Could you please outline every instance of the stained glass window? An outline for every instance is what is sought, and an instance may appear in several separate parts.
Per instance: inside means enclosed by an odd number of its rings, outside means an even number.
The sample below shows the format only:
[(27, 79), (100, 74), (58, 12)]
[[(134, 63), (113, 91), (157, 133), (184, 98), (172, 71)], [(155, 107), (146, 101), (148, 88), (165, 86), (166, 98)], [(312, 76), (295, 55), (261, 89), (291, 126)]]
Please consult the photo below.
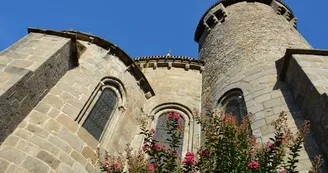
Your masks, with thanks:
[(92, 135), (98, 140), (100, 139), (101, 135), (103, 132), (106, 125), (110, 119), (116, 106), (117, 102), (117, 96), (113, 90), (108, 88), (106, 88), (102, 90), (100, 95), (94, 106), (86, 119), (83, 124), (83, 127)]
[[(166, 144), (167, 148), (169, 146), (169, 142), (168, 139), (170, 139), (170, 135), (168, 134), (167, 133), (168, 129), (166, 125), (167, 117), (167, 113), (163, 113), (165, 114), (160, 115), (157, 122), (156, 128), (155, 139), (161, 144)], [(184, 133), (184, 122), (183, 118), (180, 118), (181, 124), (182, 135), (180, 139), (178, 151), (180, 157), (182, 154), (183, 141)]]

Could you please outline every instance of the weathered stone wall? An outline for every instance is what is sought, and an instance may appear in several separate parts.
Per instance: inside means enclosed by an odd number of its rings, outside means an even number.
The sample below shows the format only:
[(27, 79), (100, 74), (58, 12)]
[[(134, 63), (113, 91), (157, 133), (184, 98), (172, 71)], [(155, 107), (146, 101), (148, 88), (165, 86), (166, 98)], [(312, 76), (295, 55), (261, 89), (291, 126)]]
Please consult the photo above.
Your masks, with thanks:
[(149, 68), (144, 68), (143, 71), (149, 82), (153, 88), (157, 96), (151, 98), (147, 103), (147, 106), (145, 106), (145, 110), (152, 108), (160, 104), (171, 102), (179, 103), (187, 107), (191, 110), (196, 109), (200, 110), (201, 88), (201, 73), (197, 70), (191, 70), (187, 71), (182, 68), (173, 68), (169, 69), (166, 67), (161, 68), (155, 68), (157, 69)]
[(34, 107), (47, 93), (66, 72), (68, 70), (70, 57), (70, 39), (62, 38), (53, 36), (34, 33), (31, 33), (20, 40), (12, 46), (0, 53), (0, 144), (9, 135)]
[[(276, 61), (284, 56), (286, 49), (290, 47), (305, 48), (312, 48), (290, 23), (286, 22), (285, 17), (277, 14), (270, 5), (256, 2), (240, 2), (232, 5), (225, 7), (226, 17), (213, 28), (212, 28), (208, 34), (203, 34), (199, 41), (200, 45), (199, 58), (205, 61), (205, 66), (203, 76), (203, 92), (202, 97), (203, 103), (208, 98), (217, 103), (218, 99), (226, 92), (234, 88), (239, 88), (243, 91), (248, 111), (253, 113), (254, 117), (252, 125), (253, 133), (263, 142), (267, 141), (273, 136), (274, 128), (270, 125), (272, 121), (276, 119), (281, 111), (286, 111), (288, 114), (288, 123), (290, 128), (295, 131), (303, 122), (303, 118), (290, 90), (286, 83), (280, 81), (277, 75)], [(311, 135), (307, 140), (304, 151), (301, 152), (300, 163), (298, 169), (303, 170), (309, 169), (311, 165), (309, 158), (313, 158), (317, 151), (316, 145)]]
[(307, 54), (298, 54), (296, 53), (287, 57), (284, 57), (284, 61), (288, 61), (288, 64), (284, 63), (287, 69), (283, 76), (288, 84), (292, 90), (293, 97), (295, 98), (297, 104), (299, 104), (303, 115), (307, 119), (311, 120), (311, 128), (314, 133), (314, 136), (318, 145), (322, 150), (323, 153), (327, 158), (328, 154), (328, 140), (327, 136), (328, 132), (328, 95), (327, 97), (328, 89), (328, 56), (318, 55), (311, 55), (311, 53), (318, 53), (312, 50)]
[[(196, 151), (200, 146), (200, 128), (192, 115), (192, 111), (195, 109), (200, 110), (201, 96), (201, 87), (202, 75), (200, 70), (185, 69), (184, 66), (180, 67), (158, 67), (156, 68), (147, 66), (147, 64), (144, 64), (144, 68), (142, 70), (153, 88), (156, 95), (147, 101), (144, 107), (144, 111), (150, 116), (155, 116), (150, 122), (151, 127), (156, 127), (156, 123), (158, 116), (153, 110), (158, 106), (162, 105), (168, 109), (180, 110), (173, 106), (175, 105), (183, 107), (188, 109), (186, 113), (188, 117), (185, 126), (185, 139), (186, 139), (183, 143), (184, 147), (183, 151), (183, 155), (188, 151)], [(177, 59), (176, 62), (180, 62), (181, 60)], [(138, 146), (142, 145), (141, 140)], [(165, 61), (169, 62), (170, 60)], [(136, 62), (139, 64), (140, 62)], [(186, 136), (188, 139), (187, 141)]]
[[(143, 106), (147, 99), (145, 93), (141, 88), (133, 75), (129, 72), (128, 68), (117, 55), (113, 55), (107, 50), (85, 41), (77, 41), (86, 47), (79, 59), (79, 66), (68, 71), (45, 96), (18, 126), (14, 132), (8, 137), (0, 147), (0, 172), (37, 172), (41, 173), (54, 172), (91, 172), (89, 173), (100, 172), (92, 165), (91, 161), (94, 157), (94, 151), (98, 145), (111, 153), (123, 152), (125, 145), (132, 142), (136, 134), (138, 127), (136, 119), (140, 114)], [(105, 132), (106, 136), (101, 139), (100, 143), (83, 128), (76, 120), (88, 99), (103, 77), (114, 77), (121, 82), (125, 89), (125, 99), (124, 104), (120, 105), (115, 112), (108, 127)], [(51, 38), (61, 39), (61, 37), (48, 36)], [(47, 81), (43, 79), (41, 85)], [(62, 38), (68, 42), (69, 39)]]

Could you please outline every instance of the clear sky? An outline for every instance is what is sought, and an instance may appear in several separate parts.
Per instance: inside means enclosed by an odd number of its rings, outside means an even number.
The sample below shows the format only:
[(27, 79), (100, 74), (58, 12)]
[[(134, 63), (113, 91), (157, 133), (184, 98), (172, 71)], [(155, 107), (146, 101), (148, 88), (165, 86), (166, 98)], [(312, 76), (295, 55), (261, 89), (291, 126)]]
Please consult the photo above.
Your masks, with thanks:
[[(0, 50), (4, 49), (22, 37), (27, 33), (27, 27), (33, 27), (59, 30), (72, 29), (94, 34), (112, 42), (120, 47), (124, 50), (132, 57), (151, 55), (165, 55), (170, 48), (173, 55), (181, 55), (197, 57), (197, 45), (193, 39), (195, 30), (200, 18), (203, 14), (216, 0), (78, 0), (2, 0), (0, 14)], [(298, 27), (300, 32), (314, 48), (328, 48), (328, 0), (284, 0), (293, 10), (298, 19)]]

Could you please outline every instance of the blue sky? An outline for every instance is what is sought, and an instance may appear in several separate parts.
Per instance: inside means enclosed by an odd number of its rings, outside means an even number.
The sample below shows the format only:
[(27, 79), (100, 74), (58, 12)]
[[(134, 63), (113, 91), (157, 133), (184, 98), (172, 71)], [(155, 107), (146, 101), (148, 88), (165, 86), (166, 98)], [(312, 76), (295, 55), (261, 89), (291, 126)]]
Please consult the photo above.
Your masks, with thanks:
[[(193, 39), (195, 29), (201, 16), (216, 0), (91, 0), (17, 0), (4, 0), (1, 2), (0, 19), (0, 50), (4, 49), (27, 34), (27, 27), (33, 27), (58, 30), (71, 29), (77, 30), (94, 34), (112, 42), (120, 47), (124, 50), (132, 57), (151, 55), (161, 55), (166, 54), (170, 48), (173, 55), (181, 55), (197, 57), (197, 44)], [(298, 27), (300, 32), (314, 48), (328, 49), (328, 24), (327, 20), (328, 16), (328, 0), (284, 0), (293, 10), (298, 19)]]

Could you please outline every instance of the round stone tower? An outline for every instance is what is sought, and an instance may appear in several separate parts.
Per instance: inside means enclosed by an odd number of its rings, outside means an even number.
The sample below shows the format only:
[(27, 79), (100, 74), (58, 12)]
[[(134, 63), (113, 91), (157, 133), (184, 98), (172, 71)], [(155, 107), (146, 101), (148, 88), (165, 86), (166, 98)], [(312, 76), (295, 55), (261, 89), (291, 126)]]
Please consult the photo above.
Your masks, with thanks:
[(245, 78), (253, 77), (258, 79), (261, 76), (255, 76), (260, 72), (265, 72), (271, 75), (275, 74), (275, 61), (283, 57), (287, 48), (312, 48), (296, 30), (296, 19), (289, 7), (279, 0), (223, 0), (216, 3), (208, 9), (199, 22), (195, 35), (195, 41), (199, 43), (199, 59), (204, 60), (206, 63), (203, 75), (203, 90), (209, 92), (219, 92), (230, 82), (233, 77), (237, 77), (241, 81), (245, 81)]
[[(229, 92), (238, 90), (239, 94), (237, 98), (243, 98), (244, 107), (255, 115), (252, 124), (253, 133), (260, 140), (264, 142), (268, 141), (273, 135), (274, 130), (270, 123), (276, 119), (281, 111), (286, 111), (288, 114), (288, 123), (290, 127), (295, 130), (297, 126), (303, 123), (303, 119), (300, 113), (300, 109), (296, 104), (289, 88), (285, 82), (280, 80), (277, 74), (279, 70), (279, 61), (285, 54), (287, 48), (312, 48), (296, 29), (296, 19), (290, 8), (280, 0), (223, 0), (210, 7), (202, 17), (197, 27), (194, 40), (199, 43), (199, 59), (205, 61), (203, 76), (202, 93), (202, 98), (203, 106), (207, 100), (211, 100), (212, 106), (220, 109), (226, 103), (219, 103), (223, 100), (228, 100)], [(315, 143), (311, 136), (306, 144), (299, 169), (306, 170), (311, 165), (309, 160), (316, 151)]]

